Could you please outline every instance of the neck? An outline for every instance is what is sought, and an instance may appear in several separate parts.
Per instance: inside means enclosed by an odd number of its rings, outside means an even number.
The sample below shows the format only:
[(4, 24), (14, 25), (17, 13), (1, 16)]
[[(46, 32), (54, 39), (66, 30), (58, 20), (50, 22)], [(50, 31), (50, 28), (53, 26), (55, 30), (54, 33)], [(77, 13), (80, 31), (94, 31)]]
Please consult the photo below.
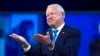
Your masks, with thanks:
[(56, 29), (64, 23), (63, 21), (62, 23), (60, 23), (54, 26), (51, 26), (55, 29)]

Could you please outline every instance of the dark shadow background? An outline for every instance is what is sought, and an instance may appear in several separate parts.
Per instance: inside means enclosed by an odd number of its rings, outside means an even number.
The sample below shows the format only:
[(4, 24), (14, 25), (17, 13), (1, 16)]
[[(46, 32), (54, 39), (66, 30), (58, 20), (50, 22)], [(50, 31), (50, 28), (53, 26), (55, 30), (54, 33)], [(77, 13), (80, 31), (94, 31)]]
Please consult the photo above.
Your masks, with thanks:
[(100, 1), (98, 0), (0, 0), (0, 7), (1, 5), (0, 10), (1, 10), (5, 12), (6, 11), (16, 11), (14, 12), (19, 11), (31, 11), (29, 12), (34, 11), (45, 11), (47, 5), (53, 3), (58, 3), (62, 5), (64, 7), (65, 11), (85, 11), (83, 10), (88, 11), (100, 10), (100, 6), (99, 8), (100, 2), (99, 4)]

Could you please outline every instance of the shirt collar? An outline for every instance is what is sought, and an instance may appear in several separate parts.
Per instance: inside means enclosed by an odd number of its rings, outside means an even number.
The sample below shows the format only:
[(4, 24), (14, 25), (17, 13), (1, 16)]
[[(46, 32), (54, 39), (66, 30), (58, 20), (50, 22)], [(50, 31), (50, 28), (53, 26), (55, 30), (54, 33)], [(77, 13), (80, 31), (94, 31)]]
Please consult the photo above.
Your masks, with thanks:
[[(61, 31), (62, 28), (64, 27), (65, 23), (61, 24), (56, 30)], [(52, 30), (55, 30), (53, 27)]]

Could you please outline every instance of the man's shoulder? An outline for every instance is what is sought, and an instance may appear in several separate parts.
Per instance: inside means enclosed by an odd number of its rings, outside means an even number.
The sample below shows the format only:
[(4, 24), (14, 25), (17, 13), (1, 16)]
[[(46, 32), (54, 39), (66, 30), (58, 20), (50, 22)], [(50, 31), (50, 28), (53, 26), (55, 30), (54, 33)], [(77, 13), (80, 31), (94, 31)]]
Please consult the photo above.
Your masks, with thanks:
[(77, 28), (71, 27), (72, 26), (67, 26), (65, 25), (63, 29), (67, 30), (65, 31), (75, 32), (79, 32), (81, 31)]
[(80, 38), (81, 34), (81, 31), (77, 28), (72, 27), (68, 26), (65, 25), (62, 30), (66, 32), (66, 34), (68, 34), (70, 36), (79, 36)]

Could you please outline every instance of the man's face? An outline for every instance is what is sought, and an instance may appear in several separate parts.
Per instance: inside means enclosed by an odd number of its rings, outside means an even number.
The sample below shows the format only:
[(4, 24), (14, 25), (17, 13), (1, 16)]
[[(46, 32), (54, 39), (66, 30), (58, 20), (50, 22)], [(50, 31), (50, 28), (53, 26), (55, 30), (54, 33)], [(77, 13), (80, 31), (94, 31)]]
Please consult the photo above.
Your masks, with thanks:
[(63, 20), (64, 16), (63, 13), (59, 11), (58, 11), (56, 7), (48, 7), (46, 11), (47, 22), (49, 26), (53, 27), (57, 25), (63, 21), (64, 19)]

